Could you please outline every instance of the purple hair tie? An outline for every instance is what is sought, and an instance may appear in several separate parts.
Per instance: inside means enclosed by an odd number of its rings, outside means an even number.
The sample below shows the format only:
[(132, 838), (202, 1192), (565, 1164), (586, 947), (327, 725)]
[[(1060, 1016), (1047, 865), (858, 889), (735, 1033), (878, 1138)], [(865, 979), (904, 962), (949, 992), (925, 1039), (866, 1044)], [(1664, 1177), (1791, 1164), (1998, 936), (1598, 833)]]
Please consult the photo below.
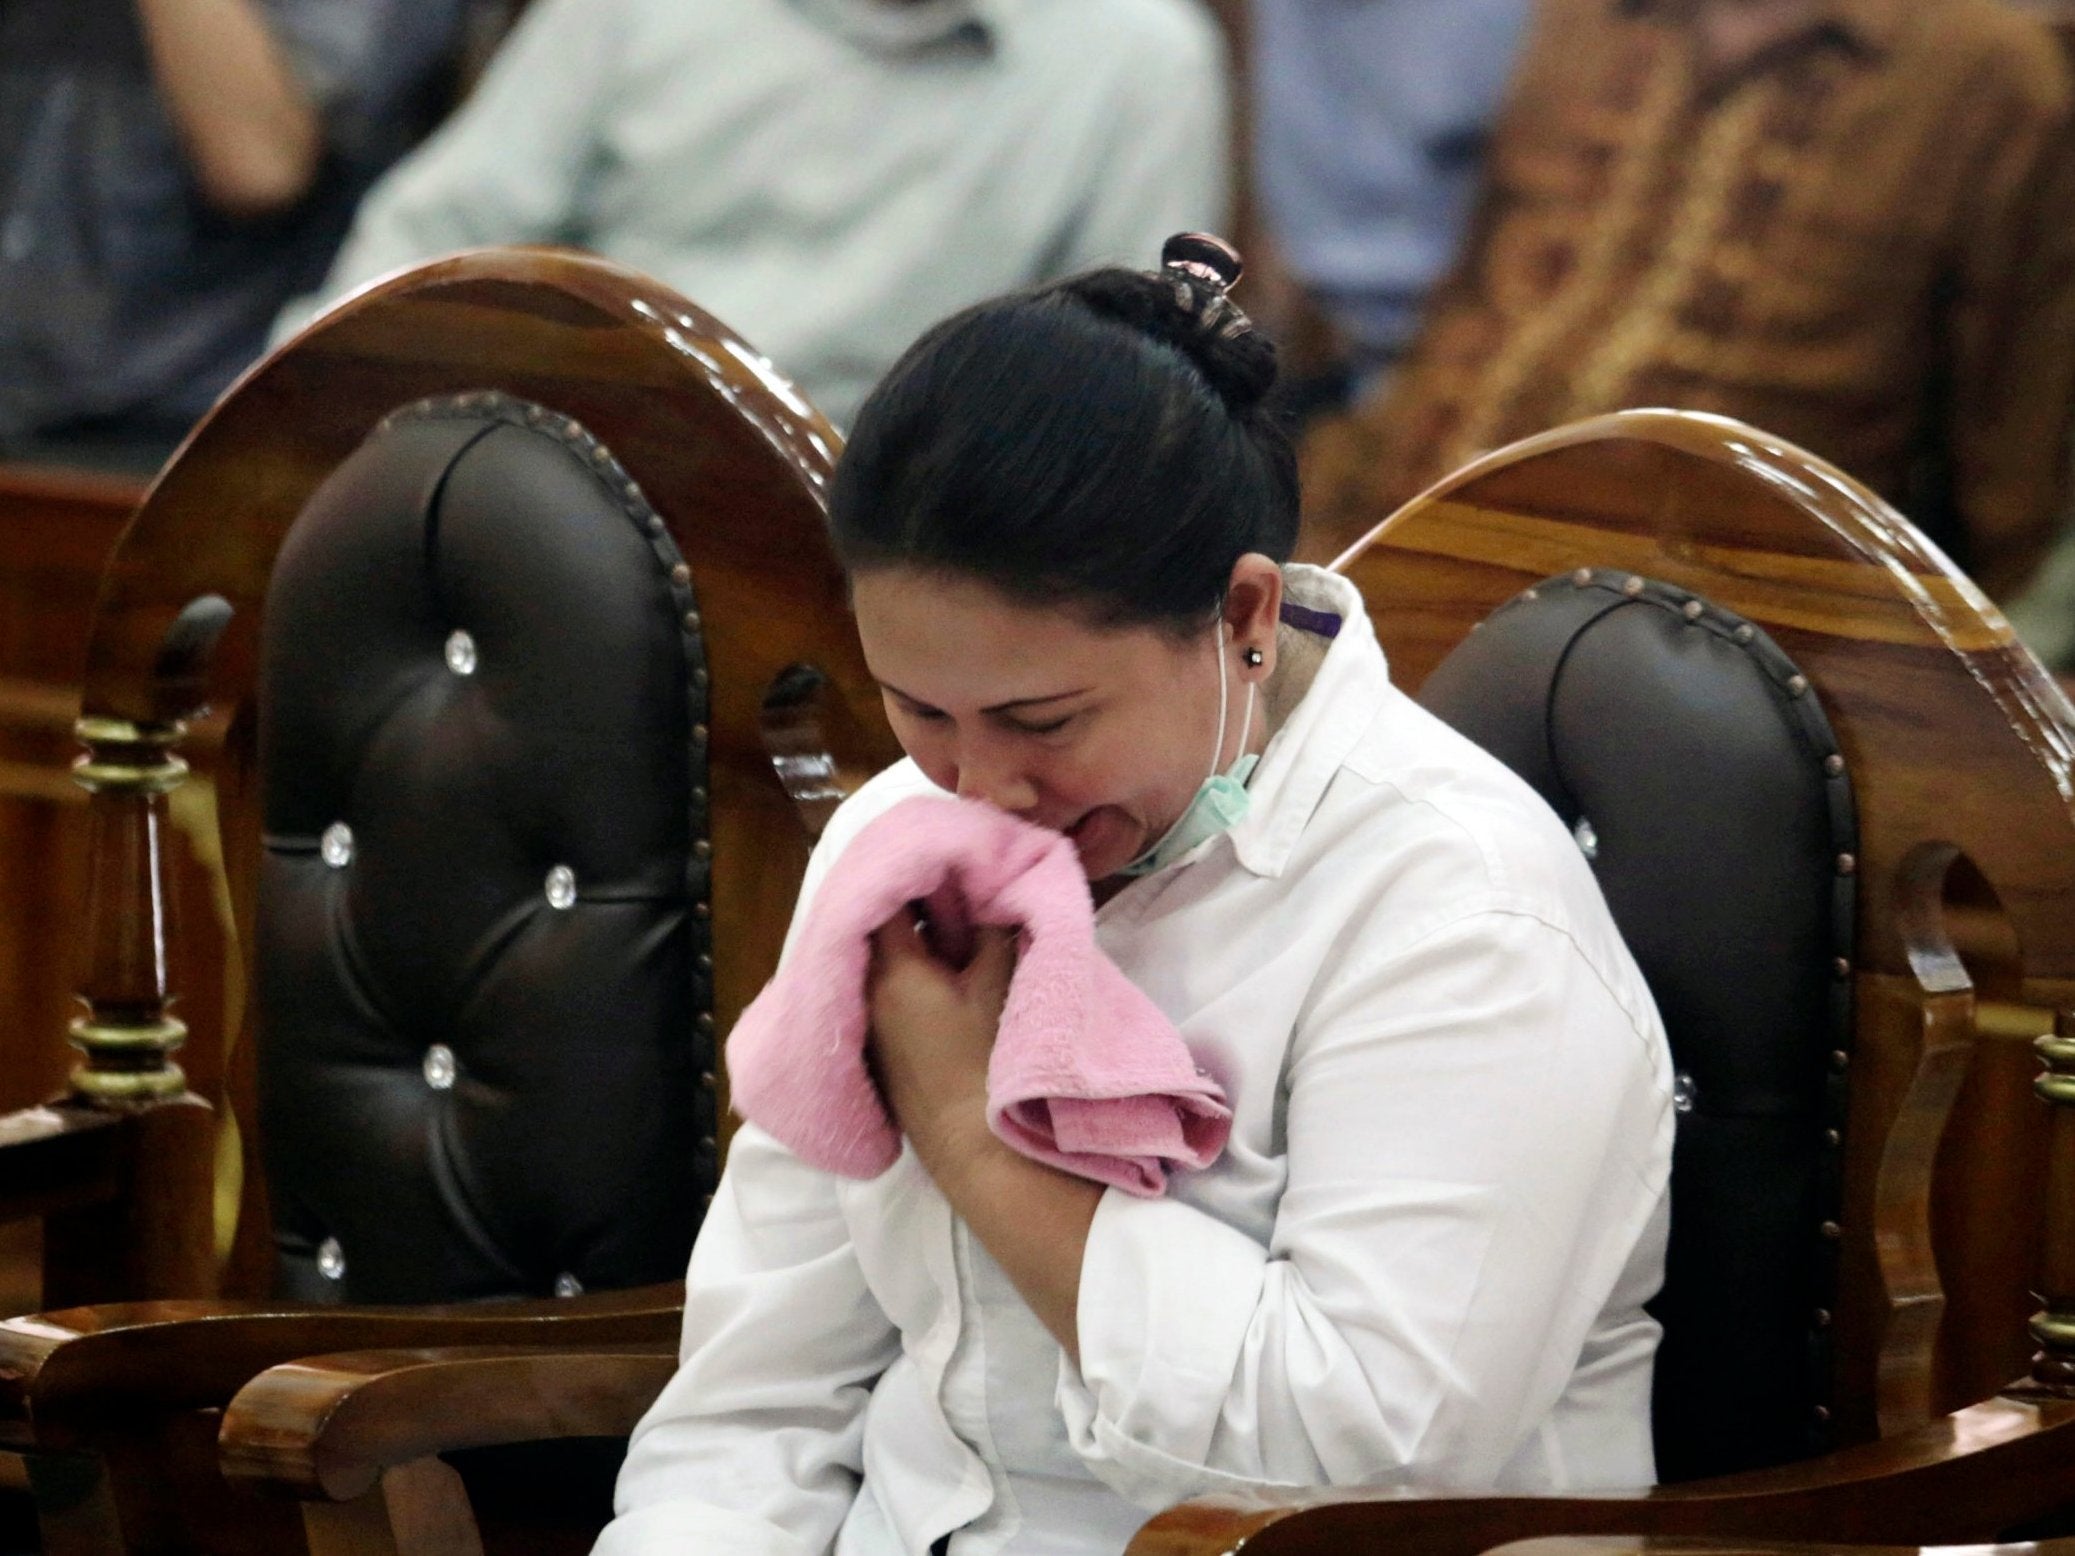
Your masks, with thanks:
[(1344, 623), (1344, 618), (1339, 614), (1315, 610), (1287, 600), (1282, 604), (1279, 615), (1281, 622), (1302, 631), (1329, 639), (1336, 638)]

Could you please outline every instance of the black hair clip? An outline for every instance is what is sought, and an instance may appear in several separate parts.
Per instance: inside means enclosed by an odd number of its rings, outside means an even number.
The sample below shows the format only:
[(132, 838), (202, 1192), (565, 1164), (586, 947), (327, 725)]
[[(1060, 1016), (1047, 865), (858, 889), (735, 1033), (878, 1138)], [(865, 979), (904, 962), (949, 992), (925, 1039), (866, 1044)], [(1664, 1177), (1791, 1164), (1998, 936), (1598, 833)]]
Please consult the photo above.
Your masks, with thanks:
[(1222, 239), (1208, 233), (1190, 232), (1171, 236), (1162, 247), (1161, 274), (1172, 274), (1177, 304), (1206, 332), (1229, 338), (1253, 328), (1246, 314), (1230, 301), (1228, 294), (1245, 273), (1242, 258), (1234, 247)]

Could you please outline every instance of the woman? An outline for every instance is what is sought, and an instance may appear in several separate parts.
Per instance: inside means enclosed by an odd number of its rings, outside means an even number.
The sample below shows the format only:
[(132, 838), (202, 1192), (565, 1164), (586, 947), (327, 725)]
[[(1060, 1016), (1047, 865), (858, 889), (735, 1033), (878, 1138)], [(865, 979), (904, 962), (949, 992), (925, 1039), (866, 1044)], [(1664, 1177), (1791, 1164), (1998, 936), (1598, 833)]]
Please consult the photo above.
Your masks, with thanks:
[(967, 311), (915, 345), (867, 401), (833, 486), (831, 532), (851, 577), (861, 644), (908, 758), (866, 784), (829, 825), (802, 897), (867, 820), (932, 786), (988, 802), (1070, 836), (1094, 888), (1101, 947), (1170, 1016), (1235, 1108), (1227, 1153), (1152, 1201), (1102, 1189), (1017, 1156), (983, 1122), (986, 1065), (1013, 953), (997, 935), (962, 973), (939, 964), (905, 915), (877, 934), (872, 993), (874, 1065), (910, 1148), (877, 1180), (837, 1180), (804, 1166), (753, 1126), (741, 1130), (691, 1264), (681, 1369), (636, 1433), (601, 1550), (866, 1555), (1117, 1552), (1152, 1511), (1195, 1494), (1260, 1487), (1402, 1484), (1542, 1491), (1641, 1485), (1652, 1479), (1648, 1395), (1657, 1328), (1641, 1307), (1661, 1281), (1671, 1129), (1668, 1058), (1654, 1006), (1567, 831), (1520, 780), (1394, 691), (1357, 593), (1339, 577), (1288, 563), (1299, 500), (1289, 444), (1263, 408), (1275, 356), (1223, 295), (1237, 264), (1180, 239), (1157, 276), (1111, 270)]

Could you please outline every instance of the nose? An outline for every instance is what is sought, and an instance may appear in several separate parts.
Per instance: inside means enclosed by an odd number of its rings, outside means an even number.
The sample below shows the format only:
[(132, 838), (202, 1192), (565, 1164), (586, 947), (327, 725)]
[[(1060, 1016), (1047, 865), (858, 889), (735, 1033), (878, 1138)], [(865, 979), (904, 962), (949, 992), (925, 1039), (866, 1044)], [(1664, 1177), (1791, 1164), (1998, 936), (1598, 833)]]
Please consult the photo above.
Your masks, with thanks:
[(1037, 789), (1012, 751), (983, 740), (968, 742), (958, 756), (956, 792), (960, 797), (981, 800), (1013, 815), (1034, 809), (1038, 798)]

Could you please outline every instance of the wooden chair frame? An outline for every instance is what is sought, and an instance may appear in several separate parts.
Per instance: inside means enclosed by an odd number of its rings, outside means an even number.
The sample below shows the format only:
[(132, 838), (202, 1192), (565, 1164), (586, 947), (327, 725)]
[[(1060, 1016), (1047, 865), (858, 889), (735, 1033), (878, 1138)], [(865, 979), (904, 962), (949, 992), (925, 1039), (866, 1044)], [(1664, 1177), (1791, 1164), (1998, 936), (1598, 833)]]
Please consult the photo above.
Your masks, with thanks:
[[(570, 1338), (647, 1357), (675, 1346), (681, 1288), (443, 1309), (304, 1309), (265, 1300), (272, 1251), (252, 1127), (244, 1128), (246, 1201), (230, 1271), (213, 1268), (208, 1227), (216, 1119), (171, 1058), (182, 1035), (167, 974), (165, 796), (187, 776), (179, 750), (190, 723), (212, 703), (229, 718), (218, 778), (224, 847), (240, 943), (251, 946), (259, 848), (254, 681), (266, 584), (283, 537), (315, 488), (391, 410), (422, 399), (500, 391), (575, 420), (618, 458), (668, 527), (698, 584), (710, 678), (711, 902), (694, 906), (728, 927), (715, 943), (715, 1010), (723, 1029), (770, 974), (816, 825), (837, 795), (895, 754), (848, 621), (844, 582), (822, 535), (822, 498), (839, 440), (827, 423), (727, 327), (648, 279), (592, 257), (547, 250), (495, 250), (456, 257), (392, 277), (343, 304), (248, 374), (189, 437), (118, 542), (103, 583), (88, 655), (78, 775), (94, 796), (93, 941), (71, 1098), (34, 1142), (0, 1147), (24, 1196), (47, 1160), (59, 1194), (94, 1193), (129, 1219), (99, 1239), (132, 1249), (127, 1268), (101, 1287), (160, 1297), (240, 1296), (244, 1302), (158, 1301), (51, 1313), (0, 1325), (0, 1444), (31, 1455), (49, 1551), (147, 1549), (178, 1538), (179, 1498), (149, 1483), (163, 1466), (136, 1424), (183, 1422), (222, 1406), (260, 1369), (314, 1353), (389, 1345), (527, 1346)], [(64, 1151), (135, 1136), (138, 1195), (62, 1171)], [(249, 1042), (228, 1096), (249, 1122), (254, 1096)], [(278, 1526), (254, 1548), (280, 1548)]]

